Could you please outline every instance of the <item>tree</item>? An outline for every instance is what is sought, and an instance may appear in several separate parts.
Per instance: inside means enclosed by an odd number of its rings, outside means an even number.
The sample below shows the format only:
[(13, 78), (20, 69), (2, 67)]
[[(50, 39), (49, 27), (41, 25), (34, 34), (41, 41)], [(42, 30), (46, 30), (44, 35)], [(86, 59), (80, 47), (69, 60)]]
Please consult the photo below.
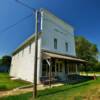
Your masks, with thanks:
[(3, 56), (2, 59), (2, 64), (8, 66), (12, 65), (11, 64), (11, 57), (9, 56)]
[(100, 71), (100, 62), (98, 62), (97, 64), (96, 62), (95, 69), (94, 67), (95, 71)]
[[(90, 70), (94, 70), (96, 64), (98, 63), (98, 49), (96, 45), (88, 41), (88, 40), (81, 36), (77, 36), (75, 39), (76, 43), (76, 53), (79, 58), (89, 61), (92, 65), (93, 66), (95, 66), (93, 67), (89, 67), (86, 69)], [(92, 68), (94, 69), (91, 69)]]
[(11, 63), (11, 57), (9, 56), (3, 56), (0, 60), (0, 66), (4, 66), (3, 65), (10, 67)]
[[(100, 65), (99, 67), (100, 64), (98, 62), (98, 52), (99, 54), (97, 46), (89, 41), (83, 37), (81, 36), (77, 36), (75, 39), (76, 43), (75, 41), (76, 45), (76, 53), (79, 58), (83, 59), (88, 61), (92, 66), (90, 66), (86, 67), (86, 69), (85, 70), (90, 71), (97, 71), (98, 68), (100, 72)], [(80, 69), (81, 71), (85, 69), (84, 68), (84, 67), (81, 67)]]
[(0, 72), (9, 72), (10, 67), (11, 63), (11, 57), (9, 56), (3, 56), (0, 60)]

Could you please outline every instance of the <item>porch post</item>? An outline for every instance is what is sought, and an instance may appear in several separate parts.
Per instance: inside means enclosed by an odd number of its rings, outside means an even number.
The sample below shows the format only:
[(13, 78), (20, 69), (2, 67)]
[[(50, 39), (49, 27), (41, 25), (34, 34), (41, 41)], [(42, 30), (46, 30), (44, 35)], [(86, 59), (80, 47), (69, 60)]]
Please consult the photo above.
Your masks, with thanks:
[(51, 88), (51, 69), (52, 63), (51, 62), (51, 58), (50, 58), (46, 60), (49, 66), (49, 85)]
[(51, 88), (51, 67), (52, 65), (51, 60), (50, 58), (49, 70), (49, 85)]
[(55, 77), (57, 74), (56, 63), (54, 67), (55, 67)]
[(69, 70), (68, 66), (69, 68), (68, 61), (66, 61), (66, 80), (68, 83), (69, 77), (68, 79)]

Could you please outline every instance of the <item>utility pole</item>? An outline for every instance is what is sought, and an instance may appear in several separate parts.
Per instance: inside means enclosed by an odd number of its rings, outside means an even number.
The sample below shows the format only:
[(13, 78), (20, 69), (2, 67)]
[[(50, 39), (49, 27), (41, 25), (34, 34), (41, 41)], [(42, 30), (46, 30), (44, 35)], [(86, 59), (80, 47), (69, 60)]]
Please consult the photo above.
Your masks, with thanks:
[(34, 72), (33, 85), (33, 98), (34, 100), (37, 96), (37, 70), (38, 56), (38, 19), (40, 11), (35, 9), (24, 3), (18, 0), (16, 0), (16, 2), (31, 10), (33, 11), (33, 15), (35, 12), (35, 50), (34, 63)]
[(35, 35), (36, 33), (35, 38), (35, 55), (34, 59), (35, 57), (34, 64), (34, 77), (33, 81), (34, 79), (33, 86), (33, 98), (35, 99), (37, 96), (37, 70), (38, 56), (38, 22), (39, 12), (40, 11), (36, 10), (36, 16), (34, 17), (36, 17), (35, 21), (36, 19), (35, 30)]

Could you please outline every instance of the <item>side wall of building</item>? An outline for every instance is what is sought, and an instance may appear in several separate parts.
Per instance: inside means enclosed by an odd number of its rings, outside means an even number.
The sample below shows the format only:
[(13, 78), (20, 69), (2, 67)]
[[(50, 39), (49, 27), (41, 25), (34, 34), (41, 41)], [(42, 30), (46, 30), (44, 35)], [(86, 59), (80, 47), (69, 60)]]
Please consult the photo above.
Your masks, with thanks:
[[(41, 49), (43, 49), (55, 52), (66, 54), (72, 55), (76, 55), (75, 50), (74, 32), (73, 28), (70, 25), (66, 24), (62, 21), (47, 11), (45, 10), (42, 11), (41, 27), (42, 33), (40, 39), (39, 37), (38, 46), (38, 60), (37, 77), (38, 84), (39, 82), (42, 70), (41, 63)], [(31, 53), (29, 53), (29, 49), (30, 45), (29, 45), (19, 52), (12, 57), (12, 61), (10, 73), (11, 76), (22, 79), (28, 81), (33, 82), (34, 68), (34, 57), (35, 51), (34, 53), (35, 48), (35, 44), (34, 41), (31, 45)], [(54, 48), (54, 41), (55, 37), (57, 40), (57, 49)], [(66, 47), (65, 44), (68, 43), (68, 51), (66, 51)]]
[[(62, 20), (58, 19), (58, 18), (47, 11), (43, 11), (42, 14), (42, 27), (41, 25), (42, 29), (42, 34), (43, 32), (42, 39), (42, 49), (44, 49), (56, 52), (65, 54), (74, 55), (74, 56), (76, 55), (75, 48), (74, 32), (73, 28), (68, 24), (63, 22)], [(54, 48), (54, 41), (55, 37), (57, 40), (57, 49)], [(66, 47), (65, 44), (68, 43), (68, 51), (66, 51)]]
[[(33, 77), (34, 79), (33, 75), (34, 77), (34, 61), (35, 47), (35, 42), (31, 43), (31, 53), (29, 49), (30, 47), (30, 45), (29, 45), (25, 48), (12, 57), (12, 61), (10, 73), (10, 76), (14, 76), (13, 77), (28, 81), (33, 82)], [(41, 48), (41, 39), (39, 39), (38, 44), (38, 61), (37, 76), (37, 80), (39, 84), (40, 70), (40, 64), (41, 56), (40, 52)]]

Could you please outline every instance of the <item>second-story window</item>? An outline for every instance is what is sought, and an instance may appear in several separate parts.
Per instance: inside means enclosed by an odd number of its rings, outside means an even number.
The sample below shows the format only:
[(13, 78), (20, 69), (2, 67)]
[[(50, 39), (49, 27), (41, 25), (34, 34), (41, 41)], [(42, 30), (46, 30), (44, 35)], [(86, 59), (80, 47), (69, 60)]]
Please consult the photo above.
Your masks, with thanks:
[(57, 49), (57, 39), (55, 37), (54, 42), (54, 48)]
[(30, 43), (29, 48), (29, 53), (31, 53), (31, 51), (32, 45)]
[(68, 43), (66, 42), (65, 45), (65, 49), (67, 53), (68, 51)]

